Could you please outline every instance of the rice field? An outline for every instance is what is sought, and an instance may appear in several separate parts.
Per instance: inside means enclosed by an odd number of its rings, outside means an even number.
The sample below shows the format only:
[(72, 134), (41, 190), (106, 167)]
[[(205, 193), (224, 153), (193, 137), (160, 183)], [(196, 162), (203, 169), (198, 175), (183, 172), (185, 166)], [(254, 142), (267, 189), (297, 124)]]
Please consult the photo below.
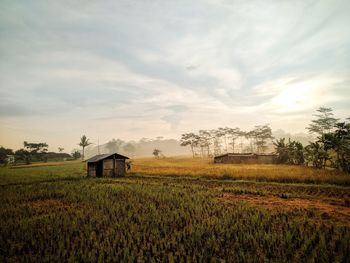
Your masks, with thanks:
[(236, 262), (350, 262), (350, 195), (349, 176), (328, 171), (318, 171), (310, 168), (266, 165), (262, 166), (241, 165), (237, 166), (211, 164), (209, 160), (175, 159), (134, 159), (131, 172), (125, 178), (87, 178), (84, 164), (80, 162), (57, 164), (51, 163), (16, 169), (0, 168), (0, 262)]
[(137, 159), (132, 161), (132, 172), (136, 174), (158, 175), (167, 176), (181, 176), (205, 177), (209, 178), (218, 177), (236, 180), (248, 180), (273, 182), (296, 183), (313, 183), (350, 185), (350, 176), (335, 170), (327, 170), (315, 169), (311, 167), (284, 165), (267, 165), (259, 164), (255, 165), (247, 164), (214, 164), (212, 159), (190, 158), (172, 158), (156, 159), (147, 158), (143, 159)]

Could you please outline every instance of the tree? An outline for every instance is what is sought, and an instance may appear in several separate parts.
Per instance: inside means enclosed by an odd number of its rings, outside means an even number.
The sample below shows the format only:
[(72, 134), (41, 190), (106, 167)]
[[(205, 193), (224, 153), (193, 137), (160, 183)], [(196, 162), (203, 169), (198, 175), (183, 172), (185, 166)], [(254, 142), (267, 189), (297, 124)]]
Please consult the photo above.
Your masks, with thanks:
[(180, 145), (183, 146), (190, 146), (192, 153), (194, 159), (195, 155), (194, 148), (198, 146), (199, 145), (199, 141), (200, 137), (197, 135), (193, 133), (184, 133), (186, 134), (182, 134), (182, 136), (180, 140)]
[(213, 148), (214, 156), (221, 154), (221, 139), (224, 135), (224, 133), (219, 129), (213, 129), (209, 131), (213, 140)]
[(249, 146), (250, 152), (254, 152), (254, 138), (256, 137), (256, 133), (255, 135), (256, 131), (254, 130), (246, 132), (245, 133), (244, 135), (246, 140), (248, 140), (249, 144)]
[(226, 131), (229, 137), (228, 138), (230, 139), (230, 143), (228, 144), (230, 144), (232, 148), (232, 151), (234, 154), (235, 150), (235, 143), (237, 139), (241, 136), (241, 132), (239, 128), (228, 128)]
[(64, 148), (60, 147), (58, 147), (58, 150), (60, 153), (63, 152)]
[(15, 163), (18, 163), (18, 161), (22, 161), (26, 163), (24, 164), (30, 164), (31, 162), (31, 156), (30, 152), (24, 149), (20, 149), (16, 151), (15, 152)]
[(74, 160), (80, 159), (81, 158), (81, 154), (79, 150), (78, 149), (74, 149), (72, 152), (72, 156)]
[(257, 148), (257, 152), (260, 153), (265, 151), (266, 149), (267, 140), (271, 139), (272, 140), (273, 139), (271, 127), (270, 129), (269, 124), (266, 124), (261, 126), (262, 125), (255, 126), (255, 129), (251, 132), (251, 136), (255, 139), (255, 143)]
[[(320, 113), (318, 114), (314, 114), (314, 116), (318, 118), (317, 119), (311, 120), (311, 124), (307, 127), (309, 133), (313, 133), (318, 135), (317, 137), (319, 145), (322, 149), (322, 156), (324, 157), (322, 165), (325, 169), (327, 160), (330, 160), (328, 151), (332, 148), (327, 141), (328, 140), (330, 139), (331, 135), (328, 135), (331, 133), (335, 126), (338, 119), (334, 118), (333, 116), (334, 116), (332, 108), (321, 107), (316, 111)], [(328, 134), (327, 136), (325, 135)]]
[[(243, 145), (244, 147), (244, 142), (243, 142), (246, 137), (247, 132), (243, 131), (239, 131), (238, 133), (238, 137), (240, 140), (239, 147), (240, 145), (240, 151), (243, 152), (243, 147), (244, 149)], [(239, 129), (238, 127), (237, 129)]]
[(226, 154), (228, 151), (228, 144), (227, 142), (229, 133), (231, 129), (227, 127), (223, 127), (225, 128), (218, 128), (216, 131), (216, 136), (220, 137), (218, 138), (222, 138), (224, 139), (225, 149)]
[(300, 142), (296, 141), (291, 141), (289, 138), (289, 142), (287, 146), (289, 154), (289, 158), (288, 162), (289, 164), (300, 165), (304, 164), (304, 148), (302, 144)]
[(160, 154), (161, 154), (161, 150), (157, 149), (154, 149), (152, 154), (156, 157), (154, 158), (159, 158)]
[(24, 141), (24, 149), (28, 151), (30, 155), (30, 157), (32, 157), (39, 161), (47, 161), (47, 159), (45, 157), (46, 154), (48, 150), (48, 144), (46, 143), (30, 143), (26, 141)]
[(0, 164), (2, 164), (6, 165), (8, 162), (8, 155), (14, 155), (14, 153), (12, 149), (6, 148), (5, 148), (1, 146), (0, 149)]
[(306, 158), (307, 162), (311, 162), (313, 166), (317, 168), (321, 168), (323, 167), (325, 162), (323, 161), (329, 159), (329, 155), (328, 154), (324, 149), (322, 145), (318, 142), (310, 142), (310, 144), (309, 145), (305, 147), (305, 160)]
[(80, 143), (78, 145), (82, 147), (82, 160), (84, 160), (84, 156), (85, 148), (86, 147), (92, 144), (93, 143), (89, 142), (89, 139), (84, 135), (83, 135), (80, 140)]
[(316, 111), (320, 113), (312, 115), (318, 118), (317, 119), (311, 120), (311, 123), (307, 128), (310, 133), (315, 133), (321, 137), (326, 133), (329, 133), (334, 127), (338, 119), (334, 118), (334, 114), (332, 112), (332, 108), (321, 107)]
[(288, 163), (290, 156), (289, 158), (289, 154), (287, 146), (285, 142), (285, 138), (280, 138), (282, 139), (277, 140), (274, 142), (273, 143), (275, 147), (275, 152), (278, 156), (277, 157), (277, 163), (279, 163), (283, 164)]
[(334, 164), (335, 167), (346, 172), (350, 172), (350, 123), (344, 122), (340, 122), (335, 124), (335, 128), (334, 132), (330, 133), (324, 134), (324, 148), (327, 150), (325, 151), (332, 150), (336, 153), (336, 158)]
[(206, 130), (199, 130), (199, 145), (201, 149), (202, 157), (204, 156), (204, 149), (206, 149), (208, 158), (210, 155), (211, 136), (210, 132)]
[(304, 155), (303, 146), (300, 142), (288, 140), (288, 143), (285, 143), (285, 138), (280, 138), (282, 139), (277, 140), (273, 143), (275, 147), (275, 153), (278, 154), (277, 161), (278, 163), (287, 164), (299, 165), (304, 164)]

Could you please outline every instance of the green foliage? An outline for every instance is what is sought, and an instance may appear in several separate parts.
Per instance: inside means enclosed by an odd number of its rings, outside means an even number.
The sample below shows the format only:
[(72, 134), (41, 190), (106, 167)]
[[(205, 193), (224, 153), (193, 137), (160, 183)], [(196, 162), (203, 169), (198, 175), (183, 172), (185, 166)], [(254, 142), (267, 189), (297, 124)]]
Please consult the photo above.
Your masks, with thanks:
[(0, 164), (7, 164), (8, 160), (8, 155), (14, 155), (14, 153), (12, 149), (6, 148), (5, 148), (1, 146), (0, 149)]
[(305, 149), (306, 159), (312, 163), (314, 167), (321, 168), (325, 168), (327, 163), (330, 162), (332, 166), (340, 170), (350, 173), (350, 123), (348, 122), (349, 118), (344, 122), (336, 122), (340, 119), (333, 118), (332, 108), (325, 108), (321, 107), (318, 112), (322, 113), (314, 115), (318, 117), (318, 119), (312, 121), (312, 122), (307, 129), (311, 132), (318, 134), (317, 141), (309, 144)]
[(282, 139), (277, 140), (273, 143), (275, 147), (276, 154), (278, 154), (277, 161), (278, 163), (285, 164), (300, 165), (304, 163), (304, 157), (303, 146), (300, 142), (294, 141), (292, 141), (289, 139), (288, 143), (285, 143), (285, 138), (280, 138)]
[(21, 163), (29, 164), (33, 161), (47, 161), (47, 158), (48, 144), (44, 143), (30, 143), (26, 141), (24, 141), (24, 148), (15, 151), (15, 162), (17, 163)]
[(336, 168), (340, 169), (347, 172), (350, 172), (350, 123), (342, 122), (338, 122), (335, 126), (334, 132), (326, 134), (323, 137), (324, 148), (327, 150), (332, 150), (336, 153), (336, 157), (334, 162)]
[(75, 149), (72, 151), (72, 156), (74, 160), (80, 159), (81, 158), (81, 154), (79, 150)]
[(24, 162), (26, 164), (30, 164), (31, 162), (31, 158), (32, 160), (30, 152), (24, 149), (20, 149), (16, 151), (15, 152), (15, 162), (17, 163)]
[(325, 160), (328, 160), (329, 158), (329, 154), (324, 149), (322, 144), (318, 142), (310, 142), (310, 144), (305, 147), (305, 157), (307, 161), (307, 162), (311, 162), (314, 167), (318, 168), (322, 168), (325, 164)]

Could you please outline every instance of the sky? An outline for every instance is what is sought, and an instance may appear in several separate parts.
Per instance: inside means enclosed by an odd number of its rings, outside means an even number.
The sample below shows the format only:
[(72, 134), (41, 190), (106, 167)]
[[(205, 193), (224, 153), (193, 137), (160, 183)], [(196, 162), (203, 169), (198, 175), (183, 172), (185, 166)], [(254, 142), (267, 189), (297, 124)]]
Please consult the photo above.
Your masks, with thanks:
[(227, 126), (250, 130), (255, 125), (269, 123), (273, 130), (282, 129), (293, 133), (304, 132), (317, 108), (321, 106), (331, 107), (338, 118), (350, 117), (350, 1), (344, 0), (312, 1), (304, 0), (289, 1), (285, 0), (263, 1), (186, 0), (102, 1), (30, 1), (2, 0), (0, 4), (0, 145), (17, 149), (23, 146), (23, 141), (38, 142), (47, 142), (53, 151), (62, 146), (68, 151), (76, 147), (82, 134), (86, 134), (94, 143), (107, 141), (113, 138), (128, 140), (161, 136), (178, 139), (182, 133)]

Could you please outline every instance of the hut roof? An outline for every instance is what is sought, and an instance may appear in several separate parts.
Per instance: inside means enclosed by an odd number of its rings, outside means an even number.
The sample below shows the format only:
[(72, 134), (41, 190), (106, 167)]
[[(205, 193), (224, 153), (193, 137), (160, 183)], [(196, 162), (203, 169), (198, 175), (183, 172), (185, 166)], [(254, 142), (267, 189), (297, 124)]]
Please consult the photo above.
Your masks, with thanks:
[(218, 156), (215, 156), (215, 158), (220, 158), (226, 156), (245, 157), (254, 156), (276, 156), (276, 154), (271, 153), (267, 154), (263, 154), (251, 153), (226, 153)]
[(128, 157), (121, 155), (117, 153), (113, 153), (113, 154), (104, 154), (96, 155), (92, 157), (85, 161), (88, 163), (91, 163), (98, 162), (104, 159), (106, 159), (113, 156), (114, 154), (115, 156), (116, 159), (129, 159)]

